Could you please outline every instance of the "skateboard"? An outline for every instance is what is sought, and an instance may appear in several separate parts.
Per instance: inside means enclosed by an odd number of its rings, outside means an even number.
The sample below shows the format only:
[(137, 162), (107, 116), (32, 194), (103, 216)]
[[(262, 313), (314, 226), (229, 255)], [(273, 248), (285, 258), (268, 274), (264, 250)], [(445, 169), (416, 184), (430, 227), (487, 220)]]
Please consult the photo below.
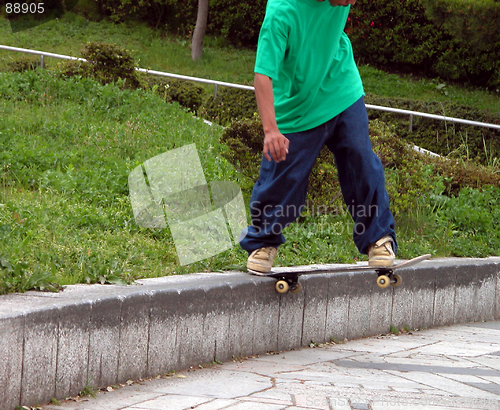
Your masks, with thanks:
[(305, 268), (301, 267), (295, 268), (282, 268), (278, 271), (274, 270), (268, 273), (264, 273), (253, 271), (248, 269), (248, 272), (254, 275), (274, 278), (277, 280), (275, 288), (278, 293), (285, 293), (289, 291), (294, 294), (301, 290), (301, 285), (299, 282), (300, 275), (327, 273), (343, 273), (354, 272), (375, 271), (378, 276), (376, 280), (377, 285), (381, 288), (386, 288), (390, 285), (396, 287), (401, 285), (402, 279), (399, 275), (394, 273), (397, 269), (413, 266), (421, 262), (430, 258), (431, 254), (426, 254), (397, 264), (389, 268), (371, 267), (367, 265), (353, 266), (342, 266), (313, 268), (315, 267)]

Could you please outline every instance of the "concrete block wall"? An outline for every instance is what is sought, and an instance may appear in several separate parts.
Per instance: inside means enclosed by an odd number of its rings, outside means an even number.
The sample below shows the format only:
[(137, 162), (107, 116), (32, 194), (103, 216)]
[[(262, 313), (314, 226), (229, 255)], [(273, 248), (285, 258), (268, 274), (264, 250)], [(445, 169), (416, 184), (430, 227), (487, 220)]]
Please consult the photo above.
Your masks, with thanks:
[(404, 282), (399, 288), (380, 289), (376, 286), (374, 273), (326, 274), (309, 275), (301, 278), (303, 289), (300, 293), (279, 295), (274, 289), (274, 280), (236, 272), (209, 274), (199, 274), (142, 280), (139, 285), (127, 286), (75, 285), (58, 294), (33, 292), (0, 296), (0, 410), (11, 410), (18, 405), (35, 405), (77, 394), (88, 383), (95, 387), (102, 387), (211, 362), (215, 360), (226, 361), (236, 357), (291, 349), (332, 340), (354, 339), (389, 332), (389, 326), (419, 328), (500, 319), (500, 258), (432, 260), (400, 271)]

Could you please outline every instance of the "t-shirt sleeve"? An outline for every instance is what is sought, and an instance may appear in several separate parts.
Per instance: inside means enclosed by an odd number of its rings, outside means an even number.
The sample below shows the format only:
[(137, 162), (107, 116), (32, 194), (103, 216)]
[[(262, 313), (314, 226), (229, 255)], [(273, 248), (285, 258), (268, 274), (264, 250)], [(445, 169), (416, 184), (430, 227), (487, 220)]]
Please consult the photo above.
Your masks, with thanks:
[(287, 31), (286, 26), (282, 20), (274, 14), (267, 13), (260, 31), (257, 49), (254, 72), (265, 75), (274, 80), (278, 79), (280, 69), (285, 55), (287, 42)]

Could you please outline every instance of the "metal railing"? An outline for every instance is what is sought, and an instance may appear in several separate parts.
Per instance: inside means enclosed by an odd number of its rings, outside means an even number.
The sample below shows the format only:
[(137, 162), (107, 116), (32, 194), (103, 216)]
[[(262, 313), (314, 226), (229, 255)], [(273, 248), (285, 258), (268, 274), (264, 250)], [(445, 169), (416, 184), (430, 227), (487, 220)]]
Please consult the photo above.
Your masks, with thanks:
[[(147, 69), (141, 68), (136, 68), (136, 71), (142, 72), (148, 74), (196, 82), (213, 85), (215, 86), (214, 97), (217, 93), (218, 86), (223, 86), (253, 91), (255, 87), (236, 84), (213, 80), (200, 78), (181, 75)], [(87, 62), (87, 59), (45, 52), (43, 51), (26, 49), (0, 45), (0, 49), (36, 55), (40, 55), (40, 67), (44, 69), (44, 57), (48, 57), (66, 60), (73, 60)]]
[(479, 122), (440, 115), (431, 114), (408, 110), (399, 109), (374, 105), (366, 104), (366, 108), (371, 109), (401, 114), (405, 114), (410, 116), (410, 131), (412, 130), (413, 120), (413, 116), (418, 116), (427, 118), (468, 125), (490, 128), (500, 130), (500, 125)]
[[(409, 129), (412, 130), (414, 116), (422, 117), (454, 123), (459, 123), (467, 125), (482, 127), (500, 130), (500, 125), (467, 120), (463, 119), (413, 111), (381, 106), (366, 104), (366, 108), (370, 109), (390, 112), (398, 114), (402, 114), (409, 115)], [(254, 87), (249, 86), (212, 80), (175, 74), (141, 68), (136, 68), (137, 71), (148, 74), (178, 79), (214, 85), (214, 97), (217, 94), (218, 86), (228, 87), (252, 91), (254, 91)], [(40, 56), (40, 67), (44, 68), (44, 57), (48, 57), (67, 60), (74, 60), (87, 62), (86, 59), (34, 50), (0, 45), (0, 49), (10, 51), (26, 53)]]

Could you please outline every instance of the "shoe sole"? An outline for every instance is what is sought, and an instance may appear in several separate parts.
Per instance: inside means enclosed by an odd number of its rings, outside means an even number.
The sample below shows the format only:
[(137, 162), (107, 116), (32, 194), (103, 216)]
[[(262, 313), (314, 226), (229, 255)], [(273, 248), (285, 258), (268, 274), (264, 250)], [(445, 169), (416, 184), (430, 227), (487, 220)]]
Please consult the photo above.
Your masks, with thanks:
[(258, 273), (265, 274), (270, 273), (271, 269), (272, 268), (267, 268), (259, 264), (251, 262), (250, 262), (248, 263), (247, 264), (247, 269)]
[(379, 261), (370, 261), (368, 265), (369, 267), (378, 268), (390, 268), (394, 266), (394, 261), (387, 261), (381, 260)]

